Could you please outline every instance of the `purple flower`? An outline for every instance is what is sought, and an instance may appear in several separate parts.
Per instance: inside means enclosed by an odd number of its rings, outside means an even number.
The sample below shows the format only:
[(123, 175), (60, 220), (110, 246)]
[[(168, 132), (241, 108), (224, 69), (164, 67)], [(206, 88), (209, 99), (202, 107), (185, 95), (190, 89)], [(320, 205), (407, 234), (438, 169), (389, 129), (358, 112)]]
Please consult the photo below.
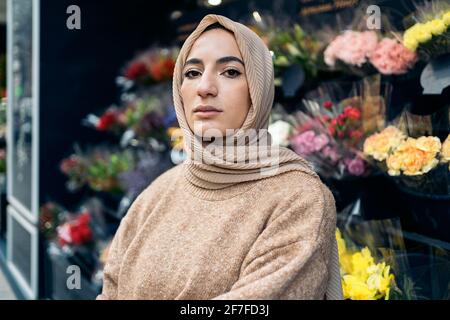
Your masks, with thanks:
[(357, 157), (353, 159), (345, 159), (344, 162), (346, 167), (350, 174), (351, 174), (355, 176), (360, 176), (364, 173), (365, 169), (364, 161), (361, 159)]

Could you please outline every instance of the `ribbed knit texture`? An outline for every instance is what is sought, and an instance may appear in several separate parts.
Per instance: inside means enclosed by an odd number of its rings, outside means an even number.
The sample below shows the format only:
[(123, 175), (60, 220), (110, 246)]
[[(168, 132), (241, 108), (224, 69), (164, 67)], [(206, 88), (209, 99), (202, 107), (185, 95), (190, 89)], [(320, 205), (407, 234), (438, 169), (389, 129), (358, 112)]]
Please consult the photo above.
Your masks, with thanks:
[[(261, 39), (247, 27), (220, 15), (206, 15), (184, 43), (176, 62), (173, 81), (173, 97), (178, 121), (183, 131), (187, 158), (185, 162), (161, 176), (138, 197), (123, 220), (112, 244), (109, 259), (104, 271), (104, 289), (100, 299), (322, 299), (326, 293), (326, 299), (342, 299), (336, 241), (335, 237), (336, 215), (333, 197), (307, 162), (289, 149), (272, 147), (270, 142), (265, 144), (267, 134), (265, 130), (245, 141), (249, 129), (267, 129), (274, 96), (274, 72), (271, 54)], [(250, 148), (245, 154), (244, 161), (236, 161), (218, 145), (213, 148), (205, 148), (187, 124), (180, 92), (183, 67), (193, 44), (208, 25), (218, 22), (233, 32), (244, 62), (252, 105), (241, 129), (232, 137), (239, 146), (259, 147), (258, 152)], [(203, 161), (197, 161), (199, 155)]]
[(110, 248), (108, 261), (104, 269), (103, 292), (97, 299), (312, 299), (323, 299), (327, 293), (332, 259), (336, 218), (334, 200), (330, 192), (318, 179), (299, 171), (292, 171), (264, 179), (246, 182), (219, 190), (207, 191), (192, 184), (185, 177), (186, 164), (180, 164), (159, 177), (139, 195), (122, 221)]

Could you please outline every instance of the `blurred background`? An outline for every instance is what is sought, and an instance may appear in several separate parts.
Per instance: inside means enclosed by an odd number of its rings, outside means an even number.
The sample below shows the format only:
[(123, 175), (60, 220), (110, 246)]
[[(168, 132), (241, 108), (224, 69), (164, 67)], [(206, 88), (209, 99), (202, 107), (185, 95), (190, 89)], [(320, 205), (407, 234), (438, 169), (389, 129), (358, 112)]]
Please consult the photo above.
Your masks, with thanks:
[(102, 287), (102, 274), (110, 243), (121, 220), (138, 194), (163, 172), (184, 161), (183, 136), (178, 126), (172, 101), (171, 81), (176, 57), (185, 39), (207, 13), (221, 14), (247, 25), (263, 39), (274, 58), (276, 92), (269, 130), (274, 144), (288, 147), (309, 161), (334, 194), (338, 213), (338, 240), (345, 299), (450, 299), (450, 186), (449, 182), (450, 142), (449, 108), (450, 104), (450, 1), (374, 0), (370, 1), (350, 0), (184, 0), (159, 2), (108, 0), (0, 0), (0, 299), (94, 299)]

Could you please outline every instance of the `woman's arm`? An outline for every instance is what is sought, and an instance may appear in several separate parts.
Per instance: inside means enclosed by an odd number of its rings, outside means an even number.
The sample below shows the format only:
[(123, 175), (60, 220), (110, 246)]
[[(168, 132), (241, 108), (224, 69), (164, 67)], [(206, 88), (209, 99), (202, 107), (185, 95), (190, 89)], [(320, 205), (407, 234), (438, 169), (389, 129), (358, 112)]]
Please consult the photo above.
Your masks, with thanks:
[(103, 271), (103, 286), (102, 293), (95, 298), (98, 300), (108, 300), (117, 299), (118, 278), (124, 255), (131, 242), (135, 236), (140, 223), (146, 216), (146, 212), (150, 211), (149, 204), (151, 202), (151, 190), (148, 186), (135, 200), (120, 223), (119, 227), (111, 243), (106, 264)]
[(325, 293), (328, 279), (328, 264), (335, 232), (336, 220), (336, 214), (334, 200), (329, 190), (320, 183), (307, 186), (308, 190), (303, 191), (288, 199), (270, 219), (266, 227), (255, 242), (244, 260), (239, 278), (229, 291), (214, 298), (218, 300), (245, 299), (322, 299)]

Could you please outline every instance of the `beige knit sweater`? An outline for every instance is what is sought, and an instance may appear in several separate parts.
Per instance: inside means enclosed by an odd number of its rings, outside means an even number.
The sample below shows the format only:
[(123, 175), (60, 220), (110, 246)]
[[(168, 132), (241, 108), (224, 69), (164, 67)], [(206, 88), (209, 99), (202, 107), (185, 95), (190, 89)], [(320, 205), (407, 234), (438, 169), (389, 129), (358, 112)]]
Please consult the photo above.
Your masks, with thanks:
[(202, 189), (189, 182), (184, 176), (185, 164), (183, 163), (164, 173), (142, 192), (132, 205), (122, 222), (112, 242), (108, 260), (104, 270), (104, 284), (102, 293), (96, 299), (324, 299), (329, 274), (328, 268), (336, 223), (334, 200), (329, 190), (316, 178), (300, 171), (292, 171), (255, 181), (244, 182), (221, 190)]

